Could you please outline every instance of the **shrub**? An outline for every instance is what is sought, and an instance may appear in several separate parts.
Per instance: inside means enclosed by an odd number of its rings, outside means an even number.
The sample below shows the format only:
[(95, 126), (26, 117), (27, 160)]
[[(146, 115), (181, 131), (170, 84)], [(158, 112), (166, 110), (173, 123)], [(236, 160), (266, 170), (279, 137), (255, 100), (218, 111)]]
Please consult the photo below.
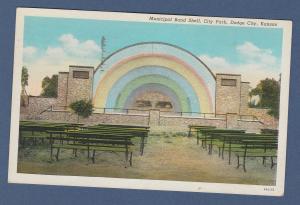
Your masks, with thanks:
[(89, 100), (90, 101), (83, 100), (79, 100), (77, 101), (76, 101), (70, 104), (69, 106), (77, 115), (82, 117), (85, 118), (89, 117), (92, 114), (93, 110), (93, 105), (91, 101)]

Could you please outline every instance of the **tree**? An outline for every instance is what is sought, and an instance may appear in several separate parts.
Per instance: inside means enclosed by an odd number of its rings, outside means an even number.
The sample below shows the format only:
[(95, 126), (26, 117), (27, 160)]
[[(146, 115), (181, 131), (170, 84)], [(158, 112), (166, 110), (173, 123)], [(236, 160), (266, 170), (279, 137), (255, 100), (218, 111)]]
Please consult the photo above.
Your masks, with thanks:
[(25, 87), (28, 86), (28, 78), (29, 76), (27, 67), (23, 66), (22, 69), (21, 80), (22, 92), (25, 92), (26, 93)]
[(21, 79), (21, 88), (22, 86), (20, 101), (21, 106), (26, 106), (28, 103), (28, 98), (26, 90), (26, 86), (28, 86), (28, 78), (29, 76), (27, 67), (23, 66), (22, 68)]
[(250, 95), (251, 96), (258, 95), (260, 100), (256, 106), (257, 107), (261, 107), (268, 108), (271, 110), (267, 113), (277, 118), (279, 117), (279, 111), (280, 91), (280, 82), (272, 78), (273, 79), (266, 78), (265, 80), (261, 80), (259, 84), (255, 88), (251, 90)]
[(78, 116), (78, 123), (79, 121), (79, 116), (84, 117), (82, 118), (86, 118), (88, 117), (92, 114), (93, 110), (93, 105), (90, 99), (89, 101), (83, 100), (79, 100), (77, 101), (76, 101), (70, 104), (69, 106)]
[(57, 97), (58, 78), (58, 75), (52, 75), (52, 77), (50, 78), (47, 76), (43, 79), (42, 84), (42, 90), (43, 88), (41, 95), (41, 96), (46, 97)]

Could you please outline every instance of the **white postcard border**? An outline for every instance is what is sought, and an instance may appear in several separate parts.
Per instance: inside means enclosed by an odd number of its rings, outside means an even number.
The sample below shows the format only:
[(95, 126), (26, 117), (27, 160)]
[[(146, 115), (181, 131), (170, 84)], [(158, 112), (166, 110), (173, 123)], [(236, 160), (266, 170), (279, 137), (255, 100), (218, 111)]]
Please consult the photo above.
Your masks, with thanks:
[[(83, 11), (73, 10), (47, 9), (22, 8), (18, 8), (16, 19), (15, 47), (12, 94), (11, 123), (9, 153), (9, 162), (8, 183), (15, 183), (54, 185), (78, 186), (112, 188), (137, 189), (151, 190), (174, 191), (200, 192), (236, 194), (282, 196), (284, 193), (287, 134), (288, 110), (289, 88), (290, 68), (291, 48), (292, 22), (283, 20), (252, 19), (213, 17), (187, 16), (171, 15), (149, 14), (126, 13), (116, 12)], [(276, 185), (271, 186), (231, 184), (215, 183), (191, 182), (160, 180), (134, 179), (99, 177), (67, 176), (53, 175), (29, 174), (17, 173), (18, 149), (18, 141), (20, 106), (19, 107), (21, 88), (21, 76), (23, 43), (24, 21), (24, 16), (40, 16), (70, 18), (107, 20), (129, 21), (133, 21), (157, 23), (178, 23), (174, 22), (161, 21), (158, 19), (171, 18), (185, 18), (204, 19), (211, 20), (215, 22), (218, 20), (237, 21), (245, 22), (245, 27), (249, 27), (270, 28), (270, 25), (277, 25), (273, 28), (283, 28), (282, 62), (282, 67), (280, 105), (279, 134), (279, 147), (278, 151)], [(184, 24), (192, 24), (220, 26), (220, 24), (189, 23)], [(221, 26), (242, 26), (234, 24), (227, 24)], [(151, 16), (155, 17), (158, 21), (149, 20)], [(260, 22), (267, 22), (267, 26)], [(251, 22), (257, 25), (250, 25)]]

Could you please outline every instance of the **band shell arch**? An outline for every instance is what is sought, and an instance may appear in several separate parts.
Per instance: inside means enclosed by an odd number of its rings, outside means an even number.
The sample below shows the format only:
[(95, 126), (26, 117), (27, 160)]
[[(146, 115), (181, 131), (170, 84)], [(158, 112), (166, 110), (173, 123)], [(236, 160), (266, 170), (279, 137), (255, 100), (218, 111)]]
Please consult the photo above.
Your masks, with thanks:
[(96, 108), (127, 108), (136, 95), (144, 91), (158, 91), (163, 93), (171, 99), (174, 105), (176, 111), (185, 112), (195, 112), (210, 113), (214, 112), (215, 102), (215, 77), (209, 68), (198, 58), (190, 52), (182, 48), (169, 44), (157, 42), (146, 42), (132, 45), (121, 49), (108, 56), (97, 68), (94, 73), (93, 90), (93, 103)]

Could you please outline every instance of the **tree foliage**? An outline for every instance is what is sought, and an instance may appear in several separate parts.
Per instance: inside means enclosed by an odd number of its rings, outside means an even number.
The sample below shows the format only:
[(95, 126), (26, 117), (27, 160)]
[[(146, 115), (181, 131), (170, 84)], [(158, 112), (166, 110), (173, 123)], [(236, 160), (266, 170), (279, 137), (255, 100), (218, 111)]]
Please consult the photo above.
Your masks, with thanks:
[(43, 79), (42, 84), (42, 91), (41, 96), (46, 97), (57, 97), (58, 78), (58, 75), (52, 75), (52, 77), (50, 78), (47, 76)]
[(270, 109), (269, 114), (277, 118), (279, 117), (279, 111), (280, 91), (280, 83), (274, 79), (272, 78), (273, 79), (266, 78), (265, 80), (261, 80), (259, 84), (255, 88), (251, 90), (250, 95), (251, 96), (258, 95), (260, 100), (256, 106), (257, 107), (269, 108)]
[(29, 76), (27, 67), (23, 66), (22, 68), (21, 79), (21, 85), (22, 91), (21, 89), (20, 104), (22, 106), (26, 106), (28, 103), (28, 98), (27, 93), (25, 88), (26, 88), (27, 85), (28, 87), (28, 80)]
[(80, 100), (76, 101), (70, 104), (69, 107), (79, 116), (86, 118), (90, 116), (92, 114), (93, 110), (93, 105), (91, 101), (89, 100), (90, 101), (83, 100)]
[(23, 66), (22, 68), (21, 81), (21, 85), (23, 90), (25, 90), (25, 87), (28, 86), (28, 78), (29, 76), (27, 67)]

